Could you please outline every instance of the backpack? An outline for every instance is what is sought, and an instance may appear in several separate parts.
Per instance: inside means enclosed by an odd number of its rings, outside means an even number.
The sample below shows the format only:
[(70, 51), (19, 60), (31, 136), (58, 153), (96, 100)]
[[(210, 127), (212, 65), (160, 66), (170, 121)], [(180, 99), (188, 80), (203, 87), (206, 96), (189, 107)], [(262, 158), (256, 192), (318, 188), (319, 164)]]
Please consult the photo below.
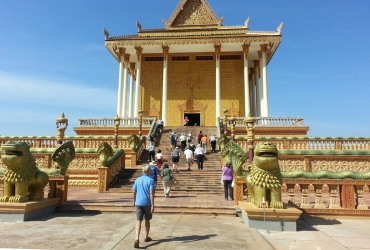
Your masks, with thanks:
[(200, 141), (202, 139), (203, 135), (204, 134), (198, 134), (198, 141)]

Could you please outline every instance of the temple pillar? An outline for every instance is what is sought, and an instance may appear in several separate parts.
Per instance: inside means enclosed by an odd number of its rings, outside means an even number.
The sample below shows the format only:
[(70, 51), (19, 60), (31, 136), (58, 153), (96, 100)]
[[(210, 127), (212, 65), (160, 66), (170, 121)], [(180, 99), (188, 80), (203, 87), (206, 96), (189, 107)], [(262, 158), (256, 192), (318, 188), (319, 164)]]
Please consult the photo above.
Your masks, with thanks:
[(260, 107), (261, 101), (260, 96), (260, 92), (259, 75), (259, 60), (254, 60), (255, 74), (255, 85), (256, 91), (255, 96), (256, 114), (257, 117), (259, 117), (261, 116)]
[(123, 96), (123, 92), (122, 87), (123, 89), (123, 84), (122, 80), (124, 68), (124, 57), (123, 57), (125, 50), (125, 48), (120, 48), (119, 51), (119, 57), (120, 61), (119, 66), (119, 74), (118, 91), (117, 110), (117, 116), (118, 114), (121, 118), (122, 116), (122, 105), (123, 99), (122, 101)]
[(220, 58), (221, 48), (221, 44), (215, 44), (214, 46), (215, 50), (216, 60), (216, 110), (215, 117), (216, 119), (215, 124), (217, 124), (217, 117), (221, 116), (220, 115), (221, 106), (220, 103), (221, 102), (220, 97)]
[(129, 99), (129, 112), (128, 117), (132, 118), (133, 116), (133, 89), (135, 77), (135, 63), (130, 63), (130, 76), (131, 74), (130, 81)]
[(127, 93), (128, 78), (129, 62), (130, 54), (124, 54), (124, 59), (125, 65), (124, 76), (123, 93), (122, 109), (122, 113), (121, 117), (125, 118), (127, 113), (126, 111)]
[(135, 117), (139, 117), (138, 112), (141, 108), (141, 101), (140, 103), (141, 95), (141, 57), (143, 49), (143, 48), (139, 46), (135, 46), (138, 61), (136, 65), (136, 83), (135, 100), (134, 115)]
[(243, 44), (242, 46), (243, 50), (244, 66), (244, 95), (245, 101), (244, 99), (245, 107), (245, 117), (247, 117), (251, 110), (250, 103), (250, 98), (249, 79), (248, 60), (248, 56), (249, 48), (250, 44)]
[(267, 61), (266, 63), (267, 44), (261, 44), (261, 62), (261, 70), (262, 86), (263, 84), (262, 91), (262, 96), (263, 105), (262, 116), (267, 117), (269, 116), (268, 97), (268, 92), (267, 73)]
[(165, 44), (163, 45), (162, 45), (164, 61), (163, 59), (163, 82), (162, 101), (162, 122), (163, 120), (165, 127), (167, 124), (167, 104), (168, 106), (167, 100), (167, 96), (168, 88), (167, 90), (168, 82), (167, 78), (168, 70), (168, 60), (169, 46)]
[(253, 117), (256, 117), (257, 115), (256, 104), (255, 91), (256, 93), (255, 84), (255, 69), (253, 68), (250, 69), (251, 75), (251, 102), (252, 112), (251, 112)]
[(249, 68), (249, 102), (251, 115), (254, 116), (254, 112), (253, 101), (253, 76)]

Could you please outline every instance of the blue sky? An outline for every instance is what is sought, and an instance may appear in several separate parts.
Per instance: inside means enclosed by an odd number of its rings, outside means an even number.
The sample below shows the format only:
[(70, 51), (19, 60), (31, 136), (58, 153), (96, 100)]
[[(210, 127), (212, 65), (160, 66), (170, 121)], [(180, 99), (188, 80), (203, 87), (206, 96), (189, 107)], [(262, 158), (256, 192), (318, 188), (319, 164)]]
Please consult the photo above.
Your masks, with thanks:
[[(63, 111), (70, 122), (66, 135), (74, 135), (73, 127), (77, 126), (79, 118), (92, 117), (100, 118), (105, 117), (114, 118), (116, 111), (118, 80), (118, 63), (104, 47), (104, 35), (101, 29), (106, 28), (112, 36), (137, 33), (136, 20), (145, 28), (163, 28), (162, 18), (169, 19), (179, 0), (144, 0), (138, 1), (118, 0), (68, 0), (60, 1), (40, 0), (36, 1), (22, 0), (0, 0), (0, 135), (56, 135), (55, 120)], [(208, 0), (218, 17), (224, 16), (224, 25), (242, 25), (248, 16), (251, 18), (249, 25), (250, 30), (274, 31), (280, 22), (284, 22), (282, 42), (268, 66), (269, 102), (270, 116), (297, 116), (304, 117), (306, 125), (310, 127), (309, 136), (335, 136), (370, 137), (370, 86), (370, 55), (370, 3), (366, 0), (351, 1), (347, 0), (268, 0), (264, 1), (218, 0)]]

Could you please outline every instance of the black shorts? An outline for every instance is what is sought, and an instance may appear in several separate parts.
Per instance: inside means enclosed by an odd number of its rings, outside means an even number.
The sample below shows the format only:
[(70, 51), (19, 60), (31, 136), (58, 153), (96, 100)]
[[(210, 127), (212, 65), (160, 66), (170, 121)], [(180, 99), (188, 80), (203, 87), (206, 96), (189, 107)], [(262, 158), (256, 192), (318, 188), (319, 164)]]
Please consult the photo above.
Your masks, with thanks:
[(135, 206), (136, 208), (136, 213), (137, 221), (142, 221), (145, 217), (145, 220), (150, 220), (152, 219), (151, 206)]
[(179, 157), (177, 157), (173, 156), (172, 159), (173, 164), (174, 163), (178, 163), (179, 161)]

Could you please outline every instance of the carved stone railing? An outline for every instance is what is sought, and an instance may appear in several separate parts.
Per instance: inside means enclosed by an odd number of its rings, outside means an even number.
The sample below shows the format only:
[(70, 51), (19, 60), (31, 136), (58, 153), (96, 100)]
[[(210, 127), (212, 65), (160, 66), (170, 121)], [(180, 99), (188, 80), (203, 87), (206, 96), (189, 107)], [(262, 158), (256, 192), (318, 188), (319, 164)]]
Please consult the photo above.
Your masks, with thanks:
[(305, 179), (284, 179), (283, 191), (287, 192), (288, 196), (288, 200), (310, 214), (346, 214), (350, 215), (354, 214), (358, 215), (363, 214), (370, 215), (369, 207), (365, 201), (364, 194), (369, 192), (370, 180), (356, 180), (346, 179), (342, 180), (322, 179), (317, 180)]
[[(88, 127), (114, 127), (114, 118), (81, 118), (79, 120), (77, 128)], [(139, 125), (139, 118), (120, 118), (120, 128), (127, 127), (138, 127)], [(142, 120), (142, 127), (151, 127), (156, 118), (143, 117)]]
[[(10, 140), (14, 141), (18, 141), (25, 142), (32, 148), (57, 148), (58, 146), (57, 142), (56, 137), (48, 136), (0, 136), (0, 145), (5, 142)], [(63, 141), (71, 141), (74, 145), (75, 148), (98, 148), (102, 142), (106, 142), (113, 147), (114, 143), (114, 136), (65, 136)], [(128, 142), (129, 136), (118, 136), (118, 147), (126, 150), (130, 150), (130, 146)]]
[[(274, 126), (279, 127), (296, 127), (305, 126), (304, 123), (304, 118), (302, 117), (254, 117), (255, 120), (256, 118), (255, 125), (257, 127), (263, 127), (267, 126), (270, 127)], [(241, 127), (245, 128), (245, 126), (244, 121), (245, 117), (234, 117), (236, 118), (236, 122), (235, 127)], [(221, 117), (222, 118), (218, 118), (218, 123), (223, 124), (223, 118)], [(230, 121), (228, 119), (228, 125), (230, 125)]]
[[(282, 195), (287, 195), (287, 201), (303, 210), (309, 214), (332, 214), (355, 215), (370, 215), (369, 205), (366, 203), (365, 194), (369, 194), (370, 180), (361, 180), (345, 179), (341, 180), (333, 179), (283, 179)], [(234, 182), (234, 191), (235, 205), (238, 205), (238, 201), (244, 201), (244, 190), (246, 182), (245, 178), (236, 178)]]
[[(280, 150), (320, 150), (324, 151), (333, 150), (370, 150), (370, 138), (358, 137), (266, 137), (256, 136), (254, 143), (255, 145), (261, 142), (269, 141), (275, 143), (279, 151)], [(247, 136), (236, 136), (235, 139), (238, 144), (244, 149), (247, 149)], [(301, 153), (304, 154), (304, 152)]]
[(125, 169), (125, 155), (123, 150), (119, 150), (119, 151), (115, 153), (115, 154), (108, 162), (108, 167), (99, 167), (98, 170), (98, 192), (101, 192), (108, 191), (109, 184), (112, 182), (119, 172), (123, 169)]

